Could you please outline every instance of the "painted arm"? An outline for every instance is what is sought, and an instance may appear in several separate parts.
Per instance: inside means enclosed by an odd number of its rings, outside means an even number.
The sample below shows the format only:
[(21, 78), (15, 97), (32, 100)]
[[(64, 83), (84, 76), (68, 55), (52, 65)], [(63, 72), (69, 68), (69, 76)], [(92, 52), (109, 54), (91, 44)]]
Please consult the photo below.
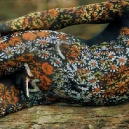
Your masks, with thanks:
[(87, 24), (85, 23), (95, 24), (110, 23), (116, 19), (117, 19), (122, 16), (128, 16), (128, 11), (129, 13), (128, 7), (129, 3), (124, 1), (120, 1), (119, 0), (115, 1), (108, 1), (100, 3), (86, 5), (77, 7), (67, 8), (59, 8), (46, 10), (41, 12), (37, 12), (26, 15), (10, 21), (5, 22), (0, 24), (0, 31), (1, 35), (9, 34), (10, 33), (15, 31), (32, 30), (36, 30), (34, 29), (40, 30), (38, 29), (47, 30), (57, 30), (68, 26), (82, 24)]

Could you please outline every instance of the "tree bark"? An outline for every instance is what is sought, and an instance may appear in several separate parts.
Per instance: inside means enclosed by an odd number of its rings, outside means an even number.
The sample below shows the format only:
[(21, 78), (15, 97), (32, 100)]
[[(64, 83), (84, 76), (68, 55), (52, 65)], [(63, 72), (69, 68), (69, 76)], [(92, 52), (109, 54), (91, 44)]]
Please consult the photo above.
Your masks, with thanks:
[(20, 111), (0, 118), (0, 129), (8, 129), (6, 128), (13, 129), (128, 129), (129, 127), (129, 104), (118, 105), (116, 106), (88, 107), (83, 107), (76, 105), (69, 105), (61, 103), (60, 104), (45, 106), (44, 105), (32, 107), (32, 108), (25, 109)]

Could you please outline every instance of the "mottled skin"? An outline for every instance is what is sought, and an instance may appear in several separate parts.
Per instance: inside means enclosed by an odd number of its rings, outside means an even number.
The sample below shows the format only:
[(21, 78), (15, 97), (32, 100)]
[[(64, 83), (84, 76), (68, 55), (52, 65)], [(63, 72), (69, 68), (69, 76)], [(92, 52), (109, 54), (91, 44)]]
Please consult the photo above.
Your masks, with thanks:
[[(40, 80), (37, 84), (41, 91), (31, 93), (29, 99), (28, 99), (14, 87), (14, 83), (10, 80), (8, 85), (1, 80), (0, 92), (1, 101), (0, 105), (1, 115), (15, 111), (27, 107), (27, 103), (32, 105), (41, 103), (50, 103), (58, 101), (64, 101), (72, 103), (78, 103), (84, 105), (110, 105), (125, 102), (129, 100), (129, 95), (128, 88), (129, 78), (128, 74), (129, 68), (129, 52), (128, 45), (129, 33), (128, 22), (129, 4), (123, 1), (114, 0), (110, 1), (73, 8), (63, 9), (55, 9), (27, 15), (18, 19), (1, 24), (0, 32), (2, 36), (0, 40), (1, 44), (0, 45), (0, 77), (8, 80), (9, 77), (3, 75), (13, 74), (16, 77), (15, 75), (19, 74), (19, 69), (22, 73), (24, 69), (24, 63), (28, 64), (33, 76), (31, 80), (37, 79)], [(81, 24), (85, 23), (110, 23), (104, 31), (92, 39), (86, 40), (82, 39), (63, 33), (54, 31), (40, 30), (41, 29), (49, 29), (53, 30), (62, 28), (70, 25)], [(26, 71), (20, 75), (26, 75)], [(36, 100), (32, 97), (38, 96)], [(17, 104), (16, 108), (11, 109)], [(19, 89), (23, 88), (20, 85)], [(10, 35), (3, 36), (3, 35), (8, 34)], [(20, 80), (19, 86), (22, 82)], [(15, 101), (12, 99), (15, 98)], [(5, 110), (4, 113), (2, 111)]]

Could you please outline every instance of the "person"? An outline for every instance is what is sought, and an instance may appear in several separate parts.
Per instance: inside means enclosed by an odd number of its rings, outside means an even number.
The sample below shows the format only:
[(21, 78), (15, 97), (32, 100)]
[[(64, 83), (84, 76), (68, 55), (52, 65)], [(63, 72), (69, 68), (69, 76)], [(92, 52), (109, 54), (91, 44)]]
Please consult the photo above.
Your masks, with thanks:
[[(128, 2), (115, 0), (100, 3), (77, 7), (64, 9), (54, 9), (37, 13), (27, 15), (11, 21), (9, 21), (0, 25), (1, 40), (0, 49), (0, 63), (1, 67), (0, 70), (1, 84), (0, 88), (1, 94), (1, 100), (0, 107), (2, 116), (3, 115), (10, 113), (31, 105), (56, 102), (61, 101), (72, 103), (77, 103), (83, 105), (108, 105), (117, 104), (128, 101), (128, 80), (128, 55), (129, 57), (128, 50), (128, 9), (129, 5)], [(99, 24), (102, 23), (110, 23), (105, 30), (96, 36), (88, 40), (83, 39), (60, 32), (53, 31), (70, 25), (81, 24), (85, 23)], [(30, 92), (29, 97), (26, 93), (25, 86), (32, 87), (32, 89), (28, 89)], [(37, 87), (41, 90), (34, 91), (33, 86)], [(31, 73), (31, 77), (28, 71), (28, 68)], [(10, 80), (10, 73), (13, 79)], [(49, 20), (47, 16), (51, 17), (49, 22)], [(63, 16), (67, 14), (67, 18)], [(36, 96), (40, 96), (35, 100)]]

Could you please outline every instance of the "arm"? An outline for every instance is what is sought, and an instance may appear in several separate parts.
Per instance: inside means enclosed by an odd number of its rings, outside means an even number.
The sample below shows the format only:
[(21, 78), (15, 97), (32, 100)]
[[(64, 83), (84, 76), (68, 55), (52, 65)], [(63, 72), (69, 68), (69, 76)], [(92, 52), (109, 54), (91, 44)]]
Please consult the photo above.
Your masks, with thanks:
[(41, 12), (37, 12), (29, 14), (7, 22), (0, 24), (0, 31), (1, 35), (4, 35), (14, 31), (27, 30), (41, 29), (44, 30), (57, 30), (68, 26), (82, 24), (90, 23), (91, 24), (95, 24), (109, 23), (113, 21), (118, 18), (126, 12), (128, 13), (129, 12), (128, 9), (129, 4), (128, 3), (123, 1), (121, 3), (119, 0), (116, 2), (109, 1), (100, 3), (86, 5), (84, 6), (68, 8), (59, 8), (46, 10)]

